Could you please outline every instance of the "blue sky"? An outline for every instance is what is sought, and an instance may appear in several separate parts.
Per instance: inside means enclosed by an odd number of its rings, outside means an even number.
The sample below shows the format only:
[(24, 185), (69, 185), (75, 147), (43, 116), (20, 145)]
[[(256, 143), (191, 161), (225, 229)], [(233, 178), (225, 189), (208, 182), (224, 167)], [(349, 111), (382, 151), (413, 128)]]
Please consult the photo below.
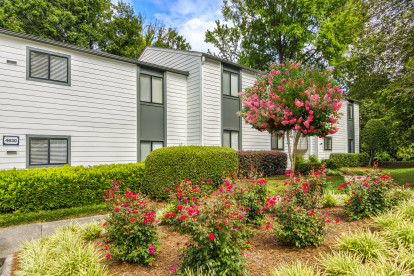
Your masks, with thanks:
[(222, 0), (139, 0), (128, 0), (128, 2), (132, 3), (136, 12), (141, 12), (149, 19), (157, 19), (163, 21), (166, 26), (171, 26), (176, 28), (180, 34), (184, 36), (190, 44), (193, 50), (206, 52), (209, 49), (214, 51), (212, 44), (208, 44), (204, 42), (205, 32), (208, 29), (212, 30), (215, 25), (214, 21), (222, 18), (221, 10)]

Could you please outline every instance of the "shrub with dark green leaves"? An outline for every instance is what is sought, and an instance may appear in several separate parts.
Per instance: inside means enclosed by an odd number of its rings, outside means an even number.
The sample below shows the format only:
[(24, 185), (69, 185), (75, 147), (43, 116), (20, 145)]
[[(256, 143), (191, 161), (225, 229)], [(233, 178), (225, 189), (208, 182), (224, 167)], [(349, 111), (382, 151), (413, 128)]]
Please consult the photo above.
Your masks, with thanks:
[(12, 170), (0, 171), (0, 213), (39, 211), (40, 210), (49, 210), (82, 206), (103, 203), (102, 194), (111, 184), (114, 180), (121, 180), (119, 186), (137, 190), (142, 186), (145, 164), (143, 162), (139, 163), (102, 165), (87, 167), (81, 166), (71, 167), (67, 166), (61, 167), (40, 168), (24, 170)]
[(223, 180), (225, 176), (230, 176), (236, 172), (239, 164), (238, 159), (237, 152), (231, 148), (210, 146), (179, 146), (177, 147), (167, 147), (155, 150), (148, 155), (145, 162), (145, 169), (146, 175), (142, 191), (158, 199), (166, 199), (169, 194), (168, 189), (188, 178), (194, 183), (199, 183), (204, 180), (207, 185), (200, 185), (201, 190), (208, 192), (212, 188), (216, 188)]
[(295, 165), (295, 171), (298, 172), (302, 173), (302, 174), (311, 172), (312, 170), (316, 170), (321, 169), (322, 165), (323, 164), (319, 163), (303, 162), (305, 163), (300, 163)]
[(348, 183), (343, 184), (337, 189), (339, 190), (348, 185), (350, 186), (350, 199), (346, 202), (345, 211), (350, 220), (354, 220), (379, 214), (394, 205), (405, 199), (405, 196), (396, 190), (405, 189), (402, 187), (397, 187), (396, 183), (394, 183), (390, 175), (386, 175), (373, 170), (372, 170), (364, 177), (355, 177)]
[(107, 258), (111, 256), (118, 260), (123, 261), (147, 265), (151, 265), (155, 260), (156, 255), (158, 254), (158, 237), (156, 231), (157, 222), (155, 218), (156, 211), (153, 202), (146, 198), (140, 193), (136, 193), (129, 191), (121, 192), (116, 187), (107, 190), (105, 198), (107, 199), (110, 214), (105, 223), (106, 233), (106, 239), (111, 242), (109, 246), (109, 254)]
[(329, 159), (327, 160), (331, 160), (333, 161), (329, 161), (325, 160), (326, 168), (335, 169), (343, 167), (354, 167), (367, 166), (369, 162), (369, 155), (366, 153), (362, 153), (358, 154), (354, 153), (331, 153)]
[(279, 175), (284, 174), (286, 170), (287, 164), (287, 154), (283, 152), (275, 150), (270, 151), (238, 151), (239, 163), (239, 169), (242, 173), (246, 175), (252, 171), (256, 171), (259, 173), (263, 173), (264, 176)]
[(386, 150), (388, 146), (388, 131), (385, 125), (382, 120), (378, 119), (370, 119), (366, 124), (364, 128), (361, 133), (362, 146), (363, 150), (368, 152), (370, 156), (370, 161), (369, 159), (370, 165), (377, 154), (382, 152)]

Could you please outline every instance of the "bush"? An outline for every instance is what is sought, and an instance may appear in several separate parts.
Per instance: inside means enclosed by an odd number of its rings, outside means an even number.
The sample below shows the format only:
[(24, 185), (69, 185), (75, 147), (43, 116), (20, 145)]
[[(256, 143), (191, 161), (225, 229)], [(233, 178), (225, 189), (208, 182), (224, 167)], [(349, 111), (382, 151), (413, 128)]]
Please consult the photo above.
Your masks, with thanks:
[[(369, 155), (366, 153), (354, 154), (356, 153), (331, 153), (329, 159), (325, 160), (325, 162), (327, 165), (326, 167), (331, 169), (335, 169), (343, 167), (360, 167), (367, 166), (369, 162)], [(331, 161), (326, 161), (330, 159)]]
[(340, 238), (338, 238), (335, 247), (340, 250), (351, 253), (360, 257), (365, 261), (368, 261), (380, 258), (389, 256), (390, 252), (389, 250), (390, 246), (386, 239), (377, 233), (373, 233), (369, 231), (362, 231), (360, 230), (354, 233), (342, 233)]
[(252, 180), (248, 183), (244, 182), (243, 184), (239, 182), (237, 187), (235, 187), (235, 198), (238, 204), (244, 207), (247, 214), (246, 221), (248, 223), (261, 224), (262, 221), (265, 215), (262, 208), (267, 198), (268, 193), (266, 180)]
[(146, 265), (150, 265), (155, 261), (155, 257), (158, 253), (158, 237), (155, 229), (157, 221), (154, 219), (156, 213), (152, 202), (140, 194), (129, 191), (122, 193), (115, 188), (108, 190), (106, 194), (111, 197), (107, 200), (110, 214), (105, 223), (106, 231), (106, 237), (111, 243), (109, 248), (114, 258), (118, 260), (142, 264)]
[(295, 166), (295, 168), (296, 172), (305, 173), (309, 172), (313, 170), (316, 170), (321, 169), (322, 165), (321, 163), (314, 163), (306, 162), (304, 163), (297, 163)]
[[(87, 244), (82, 238), (80, 226), (71, 225), (62, 228), (58, 228), (54, 234), (50, 236), (24, 243), (18, 256), (21, 270), (16, 273), (19, 275), (108, 275), (108, 269), (101, 265), (102, 258), (99, 251), (94, 248), (91, 244)], [(89, 229), (89, 225), (83, 225), (83, 229)], [(95, 229), (95, 226), (90, 227)]]
[(244, 208), (238, 204), (234, 198), (233, 187), (230, 183), (225, 183), (214, 196), (205, 201), (191, 207), (185, 206), (178, 206), (174, 213), (170, 214), (166, 214), (166, 216), (172, 216), (181, 221), (181, 225), (178, 230), (189, 237), (188, 244), (183, 253), (183, 260), (181, 266), (181, 271), (191, 268), (198, 268), (204, 271), (209, 271), (218, 275), (244, 275), (247, 273), (245, 264), (243, 248), (246, 247), (246, 237), (248, 237), (248, 230), (245, 226), (247, 213), (242, 212)]
[(388, 146), (388, 131), (384, 123), (379, 119), (370, 119), (366, 124), (364, 128), (361, 133), (362, 148), (366, 151), (370, 153), (370, 161), (379, 153), (384, 151)]
[[(345, 211), (350, 220), (353, 220), (379, 214), (388, 208), (398, 203), (400, 199), (404, 199), (400, 192), (394, 191), (399, 187), (395, 187), (396, 183), (392, 183), (391, 175), (378, 174), (374, 169), (366, 175), (366, 177), (359, 179), (353, 178), (349, 183), (351, 192), (350, 193), (350, 198), (345, 206)], [(344, 182), (339, 189), (348, 184)]]
[(146, 175), (142, 191), (158, 199), (166, 199), (169, 194), (167, 190), (183, 180), (188, 178), (194, 183), (199, 183), (205, 180), (206, 184), (210, 183), (210, 185), (201, 185), (200, 187), (203, 191), (207, 191), (218, 186), (223, 180), (225, 176), (229, 176), (236, 172), (239, 163), (236, 150), (224, 147), (204, 146), (179, 146), (177, 147), (165, 147), (154, 151), (149, 154), (146, 159), (145, 168)]
[(301, 262), (302, 261), (298, 261), (290, 264), (283, 264), (276, 268), (273, 268), (270, 275), (273, 276), (318, 276), (322, 275), (316, 266), (308, 266), (308, 265)]
[(283, 152), (275, 150), (270, 151), (238, 151), (239, 163), (239, 169), (242, 173), (247, 174), (253, 170), (263, 174), (265, 176), (280, 175), (285, 173), (287, 165), (287, 154)]
[(336, 196), (333, 192), (328, 192), (324, 194), (322, 199), (321, 202), (322, 206), (325, 208), (338, 206), (338, 202)]
[(414, 161), (380, 161), (379, 163), (378, 161), (378, 166), (382, 168), (414, 168)]
[(323, 253), (325, 252), (320, 253), (321, 258), (320, 261), (323, 268), (328, 275), (340, 276), (343, 275), (353, 275), (352, 273), (353, 269), (362, 265), (362, 259), (357, 255), (352, 254), (348, 252), (338, 251), (334, 251), (330, 253)]
[(138, 189), (142, 186), (145, 166), (143, 161), (142, 163), (102, 165), (87, 167), (80, 166), (72, 167), (66, 166), (58, 168), (54, 167), (37, 169), (0, 171), (0, 212), (4, 213), (17, 212), (15, 213), (24, 212), (65, 208), (96, 204), (102, 203), (102, 194), (106, 189), (110, 187), (110, 183), (118, 179), (123, 180), (120, 184), (121, 188), (126, 187), (133, 189)]
[(332, 159), (324, 159), (320, 162), (323, 164), (325, 164), (325, 168), (328, 169), (333, 170), (337, 170), (339, 168), (336, 162)]

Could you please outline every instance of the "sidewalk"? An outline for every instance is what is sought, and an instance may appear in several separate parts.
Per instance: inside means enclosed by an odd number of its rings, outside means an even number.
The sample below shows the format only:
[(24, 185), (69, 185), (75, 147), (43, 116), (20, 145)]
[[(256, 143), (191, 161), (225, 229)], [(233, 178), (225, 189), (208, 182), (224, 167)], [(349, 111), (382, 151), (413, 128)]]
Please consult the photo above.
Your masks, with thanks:
[(38, 223), (23, 225), (1, 229), (0, 230), (0, 259), (5, 257), (18, 251), (21, 243), (27, 240), (31, 240), (35, 239), (52, 234), (58, 227), (69, 224), (72, 222), (77, 222), (81, 224), (88, 223), (94, 221), (100, 221), (104, 219), (107, 215), (97, 215), (99, 216), (87, 217), (50, 222)]

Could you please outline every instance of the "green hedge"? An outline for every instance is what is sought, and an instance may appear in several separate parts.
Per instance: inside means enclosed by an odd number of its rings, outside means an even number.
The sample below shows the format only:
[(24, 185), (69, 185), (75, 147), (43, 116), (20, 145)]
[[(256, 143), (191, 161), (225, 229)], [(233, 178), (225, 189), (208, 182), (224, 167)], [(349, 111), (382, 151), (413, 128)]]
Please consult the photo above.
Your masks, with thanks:
[(176, 147), (167, 147), (155, 150), (148, 155), (146, 159), (145, 169), (146, 175), (142, 191), (158, 199), (165, 199), (168, 195), (167, 189), (178, 183), (182, 180), (187, 178), (197, 185), (204, 179), (213, 181), (213, 186), (216, 187), (223, 179), (223, 171), (227, 176), (235, 173), (238, 167), (238, 156), (236, 151), (232, 149), (224, 147), (204, 146), (180, 146)]
[(326, 168), (332, 169), (336, 169), (342, 167), (360, 167), (367, 166), (369, 162), (369, 155), (366, 153), (354, 154), (356, 153), (334, 153), (330, 154), (330, 161), (325, 160), (326, 166)]
[(143, 162), (139, 163), (102, 165), (87, 167), (80, 166), (72, 167), (66, 166), (58, 168), (54, 167), (48, 168), (21, 170), (12, 170), (0, 171), (0, 213), (21, 212), (58, 209), (102, 203), (105, 189), (110, 188), (114, 180), (121, 180), (120, 187), (127, 187), (137, 191), (142, 185), (145, 166)]
[(239, 169), (242, 173), (247, 174), (253, 169), (257, 169), (259, 173), (263, 173), (265, 176), (280, 175), (285, 173), (287, 165), (287, 154), (280, 151), (275, 150), (271, 151), (238, 151), (239, 165)]
[(321, 169), (322, 165), (323, 164), (319, 163), (306, 162), (304, 163), (296, 163), (295, 166), (295, 172), (299, 172), (303, 174), (313, 170)]

